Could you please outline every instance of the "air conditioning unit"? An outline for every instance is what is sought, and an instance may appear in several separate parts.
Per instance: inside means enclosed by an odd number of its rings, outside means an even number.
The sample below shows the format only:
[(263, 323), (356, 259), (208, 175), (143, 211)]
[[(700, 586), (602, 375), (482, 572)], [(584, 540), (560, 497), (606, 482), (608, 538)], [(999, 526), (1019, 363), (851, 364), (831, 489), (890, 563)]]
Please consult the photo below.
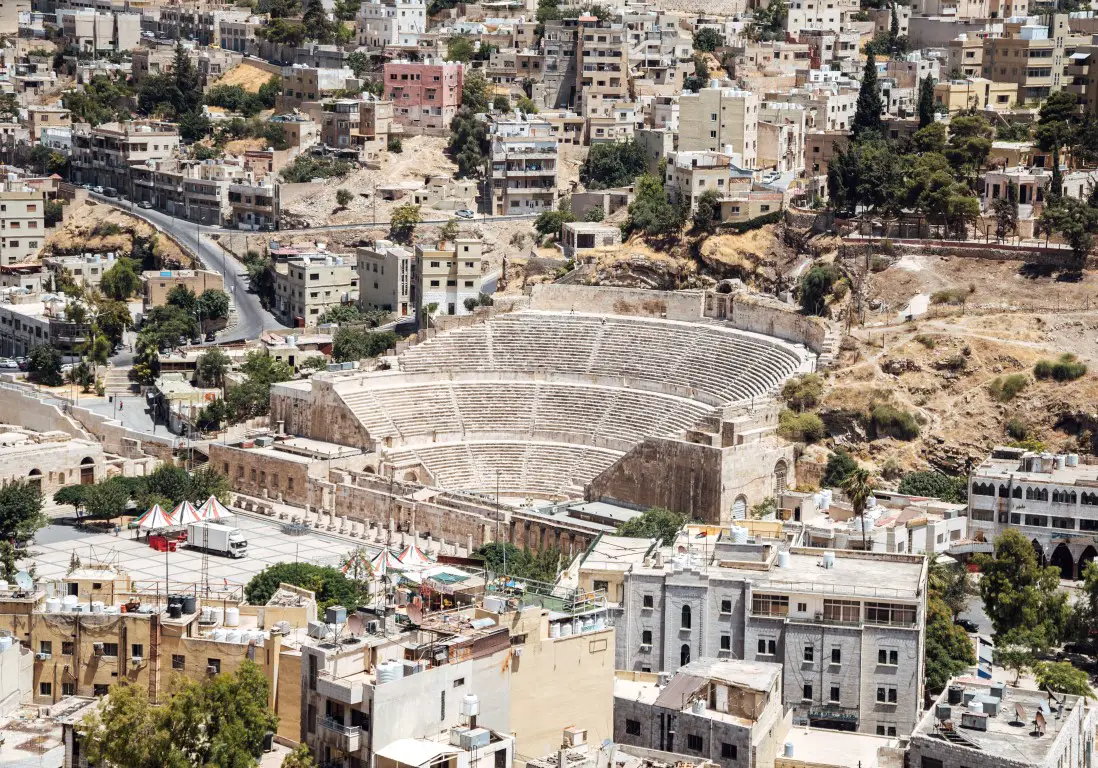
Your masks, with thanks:
[(97, 643), (93, 643), (93, 654), (102, 656), (104, 652), (104, 643), (100, 642), (95, 642)]
[(133, 656), (129, 659), (132, 666), (137, 666), (143, 663), (144, 661), (143, 657), (139, 656)]
[(380, 626), (380, 622), (376, 620), (371, 620), (366, 623), (366, 631), (371, 634), (377, 634), (379, 630)]
[(40, 652), (35, 654), (36, 660), (42, 661), (51, 659), (52, 655), (51, 653), (44, 652)]
[(206, 674), (211, 675), (216, 675), (218, 672), (217, 667), (213, 666), (214, 665), (210, 665), (206, 667)]

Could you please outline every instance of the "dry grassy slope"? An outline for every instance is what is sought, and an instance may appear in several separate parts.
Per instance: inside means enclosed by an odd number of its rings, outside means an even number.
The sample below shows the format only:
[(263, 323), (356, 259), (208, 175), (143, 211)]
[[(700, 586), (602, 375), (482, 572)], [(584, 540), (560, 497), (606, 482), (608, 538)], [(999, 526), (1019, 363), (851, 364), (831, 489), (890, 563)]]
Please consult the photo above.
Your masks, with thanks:
[(224, 85), (228, 86), (237, 85), (252, 93), (257, 93), (260, 87), (270, 80), (272, 74), (256, 66), (246, 63), (241, 63), (227, 72), (221, 78), (216, 81), (216, 85)]
[[(57, 254), (97, 253), (114, 252), (129, 254), (132, 250), (132, 239), (134, 234), (145, 237), (155, 234), (156, 230), (147, 223), (111, 207), (88, 201), (72, 209), (67, 221), (47, 238), (43, 252)], [(157, 242), (158, 253), (166, 265), (191, 266), (191, 261), (170, 238), (158, 235)], [(119, 227), (121, 231), (118, 235), (95, 234), (96, 230), (111, 223)]]

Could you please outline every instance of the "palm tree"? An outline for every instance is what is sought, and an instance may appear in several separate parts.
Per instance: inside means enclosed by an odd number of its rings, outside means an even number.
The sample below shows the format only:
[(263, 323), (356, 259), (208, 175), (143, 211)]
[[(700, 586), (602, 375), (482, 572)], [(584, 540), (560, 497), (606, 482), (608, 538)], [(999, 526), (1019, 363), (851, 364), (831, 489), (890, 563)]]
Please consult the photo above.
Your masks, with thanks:
[(863, 551), (868, 551), (866, 546), (867, 540), (864, 519), (864, 511), (868, 500), (872, 494), (874, 487), (874, 482), (871, 474), (866, 468), (858, 467), (850, 472), (842, 483), (841, 488), (854, 509), (855, 514), (861, 521)]

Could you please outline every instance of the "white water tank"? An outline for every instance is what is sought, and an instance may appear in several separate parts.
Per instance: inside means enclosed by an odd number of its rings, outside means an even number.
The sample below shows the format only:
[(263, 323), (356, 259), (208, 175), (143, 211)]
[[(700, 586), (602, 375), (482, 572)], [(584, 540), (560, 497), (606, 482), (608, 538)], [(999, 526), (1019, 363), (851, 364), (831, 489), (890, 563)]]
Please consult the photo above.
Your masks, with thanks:
[(60, 598), (55, 597), (51, 597), (46, 599), (46, 611), (49, 613), (57, 613), (61, 611), (62, 602)]
[(866, 503), (866, 510), (872, 509), (876, 507), (877, 503), (875, 497), (871, 495), (867, 498)]
[(222, 628), (218, 628), (213, 630), (210, 636), (215, 641), (219, 642), (223, 642), (227, 634), (227, 630)]
[(778, 567), (785, 569), (790, 567), (790, 553), (786, 550), (782, 550), (778, 552), (777, 563)]
[(705, 700), (700, 699), (694, 699), (691, 704), (691, 709), (693, 713), (699, 715), (704, 713), (706, 706)]
[(747, 542), (749, 532), (747, 528), (740, 526), (733, 525), (730, 529), (730, 532), (733, 543), (738, 544), (746, 544)]
[(104, 612), (104, 608), (105, 606), (103, 601), (91, 601), (91, 614), (100, 614)]
[(833, 497), (833, 493), (831, 489), (825, 489), (821, 492), (823, 496), (823, 504), (822, 509), (828, 509), (832, 501)]
[(65, 612), (73, 612), (79, 601), (77, 595), (65, 595), (62, 599), (62, 604)]
[(229, 607), (225, 609), (225, 626), (230, 627), (239, 627), (240, 617), (239, 609), (235, 607)]
[(404, 676), (404, 666), (400, 662), (390, 661), (380, 663), (377, 667), (377, 678), (378, 684), (382, 684), (400, 679)]
[(560, 623), (556, 622), (552, 622), (549, 626), (549, 637), (552, 639), (559, 638), (561, 634), (561, 627)]
[(794, 755), (794, 744), (791, 742), (786, 742), (784, 745), (784, 757), (792, 759)]
[(571, 622), (562, 622), (560, 626), (560, 637), (568, 637), (572, 636), (573, 632), (573, 628)]
[(835, 567), (835, 553), (832, 551), (825, 551), (823, 554), (823, 565), (825, 569), (830, 569)]
[(1079, 455), (1073, 453), (1071, 454), (1067, 454), (1066, 461), (1067, 466), (1074, 467), (1078, 465), (1079, 461)]
[(5, 636), (0, 636), (0, 652), (4, 651), (11, 647), (13, 643), (12, 637), (4, 635)]
[(1055, 458), (1055, 469), (1061, 470), (1065, 468), (1066, 462), (1066, 457), (1063, 455), (1057, 455)]
[(230, 643), (239, 643), (240, 641), (241, 634), (239, 630), (228, 630), (224, 639), (225, 642)]
[(477, 696), (471, 693), (468, 693), (463, 696), (460, 706), (460, 714), (466, 718), (471, 718), (479, 715), (479, 700)]
[(212, 623), (214, 618), (213, 609), (207, 606), (203, 606), (201, 610), (201, 616), (200, 621), (203, 623)]

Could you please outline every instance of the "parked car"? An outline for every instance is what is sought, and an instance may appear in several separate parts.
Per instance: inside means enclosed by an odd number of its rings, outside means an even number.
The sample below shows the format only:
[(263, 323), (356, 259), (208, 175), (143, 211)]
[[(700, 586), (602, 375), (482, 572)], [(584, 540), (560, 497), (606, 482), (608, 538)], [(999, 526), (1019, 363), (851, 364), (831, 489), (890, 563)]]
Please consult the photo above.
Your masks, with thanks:
[(455, 214), (458, 218), (467, 219), (472, 219), (476, 216), (473, 211), (465, 209), (456, 210)]
[(151, 202), (146, 200), (147, 201), (142, 201), (138, 203), (138, 207), (144, 209), (152, 209), (153, 205)]
[(260, 227), (261, 231), (268, 232), (272, 232), (276, 231), (276, 226), (272, 223), (267, 223)]
[(205, 342), (214, 342), (216, 339), (216, 334), (212, 331), (210, 331), (205, 334)]
[(20, 367), (16, 361), (8, 359), (2, 359), (0, 362), (0, 369), (5, 370), (16, 370)]
[(101, 186), (96, 185), (98, 186), (93, 187), (93, 191), (98, 194), (103, 194), (104, 190), (105, 189)]

